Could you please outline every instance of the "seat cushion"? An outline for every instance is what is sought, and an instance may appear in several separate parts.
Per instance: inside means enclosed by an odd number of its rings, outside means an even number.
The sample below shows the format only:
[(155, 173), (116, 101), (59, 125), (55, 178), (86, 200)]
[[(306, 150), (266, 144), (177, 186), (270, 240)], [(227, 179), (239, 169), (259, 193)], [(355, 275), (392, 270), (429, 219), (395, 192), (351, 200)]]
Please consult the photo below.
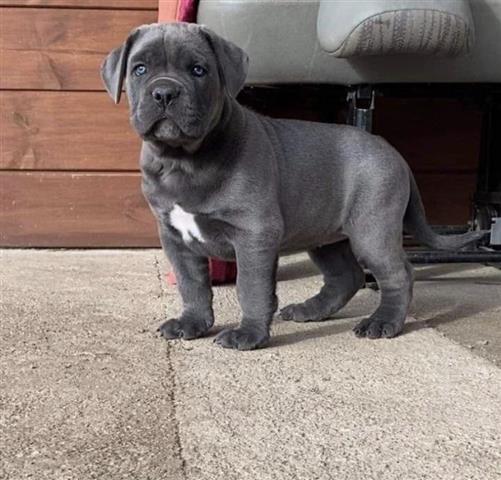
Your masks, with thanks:
[(472, 16), (468, 0), (327, 0), (321, 0), (318, 14), (317, 31), (319, 42), (323, 49), (336, 57), (347, 58), (356, 56), (402, 54), (438, 55), (451, 57), (469, 53), (474, 41), (474, 29)]

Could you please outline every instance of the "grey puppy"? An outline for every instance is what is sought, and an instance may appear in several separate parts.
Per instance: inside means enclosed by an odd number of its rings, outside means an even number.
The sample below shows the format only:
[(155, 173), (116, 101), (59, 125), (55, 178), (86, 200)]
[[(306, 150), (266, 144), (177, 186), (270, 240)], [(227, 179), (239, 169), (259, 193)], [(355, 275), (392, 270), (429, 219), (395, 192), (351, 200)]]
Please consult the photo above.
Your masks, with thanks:
[(354, 127), (268, 118), (241, 107), (234, 98), (244, 85), (249, 59), (243, 50), (203, 26), (183, 23), (142, 26), (133, 31), (123, 45), (111, 52), (102, 65), (102, 78), (110, 95), (118, 104), (125, 79), (132, 125), (143, 141), (140, 163), (143, 193), (157, 219), (161, 242), (175, 272), (184, 308), (179, 318), (167, 320), (159, 329), (164, 337), (192, 339), (206, 334), (214, 322), (207, 256), (238, 261), (237, 289), (242, 315), (241, 326), (221, 331), (214, 341), (221, 346), (245, 350), (263, 346), (270, 338), (270, 324), (277, 306), (276, 287), (277, 262), (280, 252), (306, 250), (323, 275), (324, 284), (319, 293), (301, 304), (289, 305), (280, 311), (282, 319), (300, 322), (324, 320), (340, 310), (364, 284), (363, 264), (374, 274), (381, 291), (380, 304), (374, 313), (354, 327), (356, 336), (373, 338), (392, 337), (401, 332), (412, 296), (413, 275), (402, 246), (403, 227), (425, 244), (440, 249), (457, 249), (479, 238), (481, 233), (442, 237), (433, 233), (426, 221), (420, 196), (411, 172), (402, 157), (384, 140)]

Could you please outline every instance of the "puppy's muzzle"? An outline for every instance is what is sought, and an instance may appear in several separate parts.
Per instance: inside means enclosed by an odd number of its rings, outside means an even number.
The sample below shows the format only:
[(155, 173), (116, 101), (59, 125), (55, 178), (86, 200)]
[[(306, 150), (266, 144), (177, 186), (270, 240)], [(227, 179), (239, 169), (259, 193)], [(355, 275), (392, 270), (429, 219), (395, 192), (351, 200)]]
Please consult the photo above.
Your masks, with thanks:
[(154, 102), (160, 109), (165, 110), (169, 107), (172, 106), (180, 95), (183, 87), (175, 80), (165, 77), (161, 78), (157, 79), (149, 86), (147, 94), (151, 95)]

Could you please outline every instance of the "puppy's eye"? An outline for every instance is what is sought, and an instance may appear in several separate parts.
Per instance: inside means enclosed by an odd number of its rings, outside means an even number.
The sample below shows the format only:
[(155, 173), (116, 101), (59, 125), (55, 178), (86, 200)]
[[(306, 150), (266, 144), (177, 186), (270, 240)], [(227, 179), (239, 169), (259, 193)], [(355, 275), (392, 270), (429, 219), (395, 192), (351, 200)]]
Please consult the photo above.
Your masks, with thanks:
[(195, 65), (194, 67), (193, 65), (191, 72), (193, 76), (197, 77), (201, 77), (207, 74), (207, 70), (203, 67), (199, 65)]
[(134, 75), (138, 77), (144, 75), (147, 71), (147, 69), (145, 65), (137, 65), (133, 70)]

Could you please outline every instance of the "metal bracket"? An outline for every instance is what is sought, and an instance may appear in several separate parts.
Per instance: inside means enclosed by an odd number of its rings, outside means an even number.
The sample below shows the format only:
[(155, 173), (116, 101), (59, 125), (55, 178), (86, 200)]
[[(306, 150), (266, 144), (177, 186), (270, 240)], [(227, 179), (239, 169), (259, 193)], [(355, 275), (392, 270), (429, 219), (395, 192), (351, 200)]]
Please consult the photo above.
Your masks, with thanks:
[(490, 245), (493, 246), (501, 246), (501, 217), (494, 217), (496, 218), (492, 218), (492, 223), (490, 235)]
[(348, 92), (347, 97), (347, 102), (349, 102), (349, 114), (348, 123), (369, 132), (372, 132), (373, 124), (373, 113), (375, 106), (375, 90), (369, 86), (360, 86), (355, 89)]

